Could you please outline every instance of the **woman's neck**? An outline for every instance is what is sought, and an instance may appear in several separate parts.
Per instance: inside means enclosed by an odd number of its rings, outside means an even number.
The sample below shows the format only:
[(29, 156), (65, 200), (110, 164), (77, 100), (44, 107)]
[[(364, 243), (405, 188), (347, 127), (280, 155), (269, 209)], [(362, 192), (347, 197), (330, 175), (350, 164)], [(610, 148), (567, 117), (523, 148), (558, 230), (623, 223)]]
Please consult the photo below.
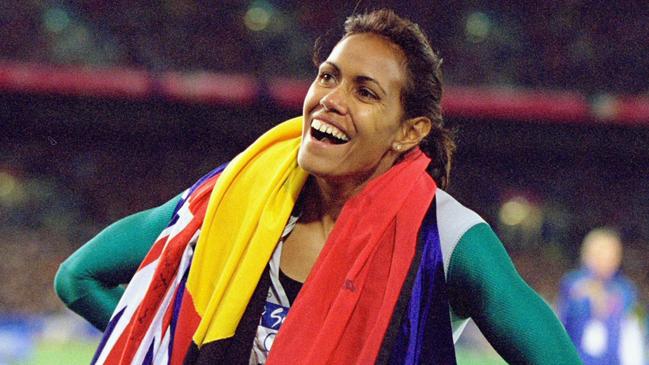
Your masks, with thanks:
[(303, 207), (302, 220), (308, 222), (321, 221), (326, 232), (328, 232), (333, 226), (348, 199), (362, 189), (366, 182), (359, 183), (354, 181), (334, 182), (319, 177), (311, 176), (308, 180), (305, 187), (303, 199)]
[(387, 171), (396, 158), (394, 158), (387, 166), (379, 165), (374, 169), (364, 174), (360, 174), (354, 177), (334, 178), (325, 178), (311, 175), (307, 181), (304, 191), (306, 193), (303, 197), (303, 207), (301, 220), (304, 222), (311, 222), (320, 221), (326, 235), (331, 230), (346, 202), (353, 196), (362, 190), (371, 179)]

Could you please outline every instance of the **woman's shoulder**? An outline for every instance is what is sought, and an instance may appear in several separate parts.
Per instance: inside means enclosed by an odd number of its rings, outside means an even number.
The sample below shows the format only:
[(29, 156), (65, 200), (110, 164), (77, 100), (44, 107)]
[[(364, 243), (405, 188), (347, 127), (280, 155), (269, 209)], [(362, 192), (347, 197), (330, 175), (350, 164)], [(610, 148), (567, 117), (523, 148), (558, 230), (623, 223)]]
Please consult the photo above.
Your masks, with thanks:
[(452, 228), (457, 229), (463, 227), (469, 228), (476, 224), (485, 223), (485, 221), (481, 216), (471, 209), (465, 206), (447, 192), (439, 188), (436, 193), (436, 211), (438, 224), (448, 230)]
[(479, 224), (486, 224), (485, 220), (475, 212), (462, 204), (447, 192), (439, 188), (436, 193), (434, 210), (436, 210), (437, 225), (444, 264), (445, 273), (447, 272), (450, 262), (451, 255), (466, 232), (473, 227)]

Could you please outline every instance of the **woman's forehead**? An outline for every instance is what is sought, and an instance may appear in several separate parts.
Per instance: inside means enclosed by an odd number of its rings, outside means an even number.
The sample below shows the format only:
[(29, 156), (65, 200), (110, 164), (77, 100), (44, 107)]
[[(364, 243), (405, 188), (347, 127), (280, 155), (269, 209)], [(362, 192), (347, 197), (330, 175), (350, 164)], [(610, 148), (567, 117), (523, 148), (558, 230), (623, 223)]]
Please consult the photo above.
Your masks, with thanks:
[(327, 59), (327, 62), (335, 65), (344, 75), (352, 77), (368, 77), (378, 81), (384, 87), (396, 87), (401, 88), (405, 81), (405, 56), (399, 47), (385, 38), (381, 36), (369, 33), (362, 33), (348, 36), (342, 39), (334, 48)]

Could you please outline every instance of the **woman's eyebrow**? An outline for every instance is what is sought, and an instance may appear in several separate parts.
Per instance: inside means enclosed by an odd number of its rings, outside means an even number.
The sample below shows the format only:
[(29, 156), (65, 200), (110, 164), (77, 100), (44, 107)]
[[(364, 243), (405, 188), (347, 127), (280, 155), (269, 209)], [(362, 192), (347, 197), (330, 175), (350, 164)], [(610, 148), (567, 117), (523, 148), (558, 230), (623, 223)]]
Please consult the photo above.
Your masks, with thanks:
[[(372, 83), (376, 85), (384, 95), (387, 95), (387, 93), (383, 88), (379, 82), (375, 79), (369, 76), (363, 75), (359, 75), (354, 77), (354, 82), (360, 84)], [(334, 73), (338, 75), (342, 74), (341, 73), (340, 68), (334, 62), (328, 61), (323, 61), (323, 66), (324, 64), (328, 65), (334, 69)]]
[(384, 95), (387, 95), (386, 91), (383, 88), (378, 81), (368, 76), (363, 75), (359, 75), (354, 78), (355, 82), (360, 84), (367, 83), (372, 83), (376, 85)]
[(340, 74), (340, 68), (334, 63), (330, 61), (325, 61), (324, 60), (323, 65), (326, 64), (334, 68), (334, 72), (337, 74)]

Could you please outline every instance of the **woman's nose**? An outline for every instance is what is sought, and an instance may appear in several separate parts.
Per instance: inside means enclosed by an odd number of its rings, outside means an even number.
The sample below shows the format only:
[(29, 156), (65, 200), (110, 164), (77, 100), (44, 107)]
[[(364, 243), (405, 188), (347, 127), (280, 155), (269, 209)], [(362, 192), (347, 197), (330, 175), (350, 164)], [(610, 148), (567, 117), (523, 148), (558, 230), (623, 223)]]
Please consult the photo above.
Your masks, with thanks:
[(329, 92), (320, 99), (320, 105), (326, 110), (324, 111), (333, 112), (343, 115), (347, 113), (347, 105), (345, 99), (344, 91), (340, 87), (336, 87)]

